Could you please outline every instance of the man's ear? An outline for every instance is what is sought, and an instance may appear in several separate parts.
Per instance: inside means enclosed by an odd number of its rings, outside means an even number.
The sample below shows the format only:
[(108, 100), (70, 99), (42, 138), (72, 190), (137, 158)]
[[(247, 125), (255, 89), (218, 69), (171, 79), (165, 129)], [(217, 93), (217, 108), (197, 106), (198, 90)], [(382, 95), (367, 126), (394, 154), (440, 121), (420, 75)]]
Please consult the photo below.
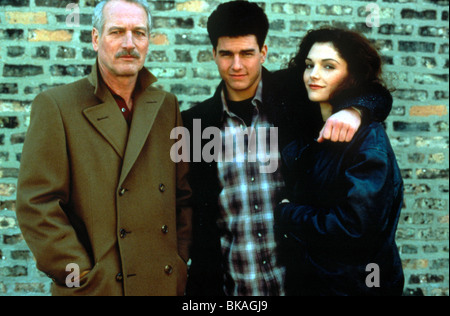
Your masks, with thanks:
[(262, 64), (266, 61), (268, 52), (268, 47), (267, 45), (263, 45), (262, 49), (261, 50), (261, 64)]
[(97, 29), (95, 28), (93, 28), (92, 33), (92, 42), (93, 48), (95, 52), (98, 52), (99, 40), (100, 35)]

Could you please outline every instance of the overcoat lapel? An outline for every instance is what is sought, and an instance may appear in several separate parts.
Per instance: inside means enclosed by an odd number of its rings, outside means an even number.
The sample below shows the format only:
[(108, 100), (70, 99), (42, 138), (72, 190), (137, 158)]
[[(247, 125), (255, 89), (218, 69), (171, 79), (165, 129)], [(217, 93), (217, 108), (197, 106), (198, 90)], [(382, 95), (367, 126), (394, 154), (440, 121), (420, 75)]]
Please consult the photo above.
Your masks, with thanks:
[(105, 103), (101, 103), (93, 107), (89, 107), (83, 111), (85, 116), (96, 129), (111, 145), (120, 157), (123, 159), (125, 154), (125, 150), (127, 145), (128, 133), (128, 126), (122, 115), (118, 109), (117, 105), (111, 96)]
[(125, 152), (128, 135), (128, 128), (127, 124), (119, 110), (116, 102), (101, 78), (98, 68), (98, 62), (96, 62), (88, 79), (94, 89), (94, 94), (100, 103), (88, 105), (83, 111), (83, 113), (86, 118), (92, 125), (108, 142), (112, 147), (123, 160)]
[(143, 148), (148, 138), (160, 108), (163, 103), (165, 96), (164, 92), (156, 91), (149, 91), (147, 90), (141, 94), (137, 100), (137, 103), (134, 105), (132, 122), (128, 139), (128, 144), (126, 150), (119, 184), (122, 184), (131, 170)]
[(92, 72), (88, 78), (94, 89), (94, 95), (100, 100), (100, 104), (94, 104), (84, 109), (83, 112), (86, 118), (92, 125), (109, 143), (123, 160), (123, 165), (121, 175), (121, 183), (127, 176), (140, 153), (146, 141), (165, 96), (164, 92), (156, 91), (151, 91), (146, 88), (158, 80), (145, 68), (140, 71), (138, 80), (138, 84), (141, 90), (134, 106), (132, 124), (130, 129), (122, 114), (119, 110), (116, 102), (106, 86), (101, 79), (100, 73), (98, 69), (98, 62), (96, 62)]

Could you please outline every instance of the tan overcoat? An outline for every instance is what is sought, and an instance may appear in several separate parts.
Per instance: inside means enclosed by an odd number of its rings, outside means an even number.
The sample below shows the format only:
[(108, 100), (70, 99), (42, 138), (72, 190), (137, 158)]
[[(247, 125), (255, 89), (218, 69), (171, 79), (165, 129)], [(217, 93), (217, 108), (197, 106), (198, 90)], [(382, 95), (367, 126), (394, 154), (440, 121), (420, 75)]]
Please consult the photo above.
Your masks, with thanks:
[[(139, 74), (138, 83), (140, 88), (135, 95), (133, 120), (129, 128), (111, 94), (103, 82), (96, 64), (90, 76), (77, 82), (52, 89), (38, 95), (32, 104), (31, 119), (22, 154), (17, 196), (17, 217), (25, 239), (37, 261), (37, 267), (53, 279), (52, 291), (54, 295), (183, 295), (186, 283), (188, 252), (191, 236), (191, 209), (188, 202), (191, 192), (186, 180), (188, 166), (184, 163), (175, 164), (170, 157), (171, 146), (178, 140), (170, 140), (171, 129), (182, 124), (176, 96), (150, 86), (157, 79), (144, 68)], [(68, 288), (66, 280), (75, 271), (70, 264), (77, 264), (80, 271), (91, 270), (80, 282), (80, 287)]]

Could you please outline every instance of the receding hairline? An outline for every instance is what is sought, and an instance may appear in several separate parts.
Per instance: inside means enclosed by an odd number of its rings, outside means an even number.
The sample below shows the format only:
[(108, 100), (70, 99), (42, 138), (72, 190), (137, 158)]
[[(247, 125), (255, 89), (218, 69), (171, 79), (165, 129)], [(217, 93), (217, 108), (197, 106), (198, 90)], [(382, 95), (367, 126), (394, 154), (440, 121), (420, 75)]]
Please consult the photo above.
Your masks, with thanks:
[(101, 34), (104, 30), (105, 22), (105, 18), (104, 11), (107, 5), (114, 2), (123, 2), (137, 5), (141, 7), (144, 11), (147, 18), (147, 31), (150, 33), (152, 26), (152, 18), (149, 5), (147, 1), (141, 0), (103, 0), (95, 6), (94, 10), (93, 19), (92, 23), (94, 28)]

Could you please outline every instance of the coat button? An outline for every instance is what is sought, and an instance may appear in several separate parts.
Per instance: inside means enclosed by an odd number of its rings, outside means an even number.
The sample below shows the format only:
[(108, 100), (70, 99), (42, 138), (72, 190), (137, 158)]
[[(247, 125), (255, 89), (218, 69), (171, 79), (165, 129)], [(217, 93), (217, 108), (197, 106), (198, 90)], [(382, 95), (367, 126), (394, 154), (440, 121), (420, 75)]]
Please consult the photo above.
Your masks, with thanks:
[(119, 195), (121, 196), (126, 195), (124, 194), (128, 191), (124, 188), (120, 188), (119, 191)]
[(162, 193), (166, 191), (166, 186), (164, 184), (160, 184), (159, 187), (159, 191)]
[(120, 238), (123, 239), (126, 237), (127, 233), (125, 229), (121, 229), (119, 232), (120, 234)]
[(173, 273), (173, 269), (172, 266), (168, 265), (166, 265), (164, 270), (167, 275), (171, 275)]
[(167, 234), (169, 231), (169, 229), (167, 225), (163, 225), (161, 229), (161, 231), (165, 234)]
[(116, 276), (116, 281), (118, 282), (122, 282), (123, 280), (123, 274), (122, 273), (118, 273)]

